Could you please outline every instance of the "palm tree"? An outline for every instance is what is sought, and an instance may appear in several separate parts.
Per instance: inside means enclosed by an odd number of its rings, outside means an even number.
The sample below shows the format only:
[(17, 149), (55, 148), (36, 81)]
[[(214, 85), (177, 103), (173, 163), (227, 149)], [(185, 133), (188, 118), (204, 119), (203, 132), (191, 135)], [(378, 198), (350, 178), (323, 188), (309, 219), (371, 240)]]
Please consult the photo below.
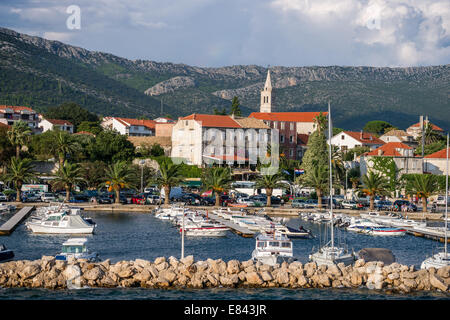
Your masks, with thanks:
[(56, 132), (55, 130), (54, 145), (53, 147), (55, 152), (59, 159), (59, 168), (63, 167), (65, 161), (68, 154), (72, 154), (80, 149), (79, 145), (70, 134), (64, 131), (57, 130)]
[(260, 189), (264, 188), (266, 191), (267, 201), (266, 205), (267, 207), (271, 207), (271, 198), (273, 191), (273, 189), (277, 188), (281, 188), (285, 186), (285, 183), (281, 182), (284, 178), (279, 172), (278, 172), (271, 175), (268, 174), (264, 175), (260, 175), (256, 181), (255, 188)]
[(181, 172), (182, 164), (175, 164), (170, 161), (170, 159), (166, 159), (159, 163), (159, 171), (156, 177), (148, 180), (157, 184), (160, 189), (163, 188), (165, 193), (165, 206), (169, 206), (170, 202), (170, 192), (172, 187), (178, 185), (183, 179)]
[(438, 141), (443, 139), (443, 136), (437, 132), (433, 130), (433, 127), (431, 123), (429, 122), (427, 123), (425, 123), (423, 132), (418, 136), (417, 141), (421, 144), (422, 139), (422, 135), (424, 135), (424, 140), (426, 145), (431, 144)]
[(35, 174), (33, 170), (32, 161), (31, 159), (21, 159), (17, 157), (13, 157), (8, 167), (7, 173), (3, 177), (4, 181), (13, 182), (16, 190), (16, 201), (19, 202), (21, 201), (21, 189), (23, 184), (30, 181), (35, 178)]
[(318, 207), (322, 209), (322, 197), (325, 191), (329, 189), (329, 172), (327, 166), (316, 166), (311, 169), (310, 174), (304, 176), (304, 177), (300, 176), (298, 180), (298, 184), (304, 186), (315, 188), (318, 199)]
[(31, 129), (26, 122), (22, 121), (18, 121), (13, 124), (11, 128), (7, 133), (8, 138), (10, 142), (16, 149), (16, 158), (20, 158), (20, 152), (21, 148), (29, 142), (31, 132), (33, 131)]
[(215, 194), (215, 206), (220, 206), (220, 197), (221, 193), (230, 189), (231, 184), (232, 180), (230, 172), (228, 168), (224, 167), (214, 167), (205, 170), (202, 175), (202, 181), (203, 185), (206, 190), (212, 190)]
[(361, 191), (367, 194), (370, 198), (370, 210), (374, 210), (374, 200), (376, 196), (386, 196), (390, 195), (390, 188), (388, 179), (380, 174), (370, 171), (362, 177), (362, 182), (363, 186), (361, 189)]
[(78, 183), (83, 181), (82, 174), (82, 168), (77, 164), (72, 164), (65, 161), (63, 166), (58, 169), (57, 175), (53, 182), (53, 185), (58, 188), (63, 187), (66, 191), (66, 195), (65, 202), (69, 202), (70, 198), (70, 194), (74, 185)]
[(115, 191), (115, 203), (118, 204), (120, 203), (120, 190), (124, 188), (129, 188), (134, 186), (134, 182), (136, 181), (136, 177), (135, 173), (125, 161), (118, 161), (106, 167), (104, 180), (106, 181), (100, 185), (107, 186), (109, 192)]
[(328, 121), (326, 116), (325, 116), (321, 111), (319, 115), (318, 115), (313, 119), (315, 123), (317, 126), (317, 131), (320, 133), (324, 131), (325, 131), (327, 124)]
[(410, 180), (406, 187), (408, 193), (417, 195), (418, 197), (422, 199), (423, 213), (426, 213), (427, 211), (428, 198), (438, 193), (441, 189), (437, 178), (435, 175), (425, 174), (418, 174), (414, 175), (412, 180)]

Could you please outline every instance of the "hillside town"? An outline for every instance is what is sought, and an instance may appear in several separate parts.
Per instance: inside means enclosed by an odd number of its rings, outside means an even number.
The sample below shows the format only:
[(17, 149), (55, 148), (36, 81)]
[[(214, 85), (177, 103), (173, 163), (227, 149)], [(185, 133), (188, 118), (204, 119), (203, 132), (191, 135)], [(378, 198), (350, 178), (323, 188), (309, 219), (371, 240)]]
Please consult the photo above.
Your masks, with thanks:
[[(311, 160), (319, 164), (327, 150), (317, 141), (317, 135), (323, 136), (328, 145), (331, 141), (336, 178), (340, 185), (332, 189), (337, 199), (354, 208), (359, 201), (372, 209), (382, 199), (394, 201), (403, 198), (411, 201), (411, 206), (422, 206), (424, 212), (437, 209), (434, 204), (442, 194), (442, 179), (445, 173), (446, 147), (430, 152), (426, 145), (444, 145), (446, 131), (422, 117), (403, 131), (383, 121), (369, 121), (367, 126), (379, 122), (385, 126), (370, 131), (351, 131), (335, 128), (330, 139), (326, 134), (328, 112), (276, 112), (275, 91), (272, 85), (269, 69), (264, 86), (261, 90), (260, 112), (253, 112), (247, 117), (241, 116), (240, 111), (229, 114), (192, 114), (174, 119), (164, 116), (153, 119), (138, 119), (110, 116), (105, 116), (88, 126), (75, 124), (66, 119), (52, 119), (25, 106), (0, 106), (0, 126), (3, 137), (1, 167), (3, 172), (0, 187), (10, 200), (23, 201), (32, 200), (33, 187), (23, 188), (28, 185), (36, 185), (39, 192), (42, 185), (46, 185), (45, 191), (63, 191), (66, 201), (76, 201), (76, 194), (95, 190), (102, 185), (110, 190), (120, 190), (111, 196), (117, 204), (121, 201), (120, 186), (113, 186), (100, 177), (90, 182), (83, 181), (81, 171), (97, 170), (107, 176), (108, 166), (130, 163), (135, 164), (136, 185), (128, 181), (122, 185), (133, 185), (135, 192), (133, 201), (128, 194), (128, 202), (153, 203), (149, 196), (162, 201), (164, 192), (176, 187), (194, 187), (197, 197), (184, 196), (190, 203), (196, 203), (199, 194), (216, 195), (216, 205), (230, 205), (239, 199), (239, 185), (248, 185), (242, 203), (254, 204), (249, 197), (262, 196), (263, 205), (292, 203), (295, 198), (315, 198), (319, 207), (327, 205), (318, 195), (326, 192), (317, 182), (311, 182)], [(161, 172), (161, 159), (170, 159), (171, 165), (185, 165), (190, 173), (180, 176), (176, 183), (160, 185), (149, 177), (157, 175), (149, 171)], [(100, 132), (108, 132), (114, 136), (120, 136), (122, 146), (108, 157), (104, 150), (91, 150), (90, 156), (85, 153)], [(205, 170), (227, 167), (229, 188), (220, 187), (207, 189), (204, 178)], [(268, 184), (261, 181), (261, 164), (268, 159), (276, 161), (278, 167), (276, 183)], [(374, 172), (387, 186), (385, 191), (371, 192), (363, 178)], [(423, 179), (436, 178), (433, 189), (422, 190), (414, 184), (414, 176), (419, 176)], [(29, 161), (29, 172), (23, 172), (21, 178), (11, 176), (14, 165), (19, 165), (21, 161)], [(67, 178), (60, 175), (66, 165), (77, 172), (79, 176), (68, 183)], [(145, 193), (144, 189), (152, 186), (159, 194)], [(42, 137), (55, 133), (54, 141)], [(118, 154), (128, 149), (130, 153), (124, 157)], [(105, 140), (99, 144), (118, 143), (111, 140)], [(29, 154), (29, 149), (37, 151), (39, 156)], [(9, 147), (11, 151), (11, 159), (5, 157)], [(147, 167), (145, 180), (142, 167)], [(311, 156), (306, 161), (308, 148)], [(270, 204), (267, 194), (272, 194)], [(94, 198), (78, 196), (86, 200)], [(285, 181), (284, 187), (277, 183)]]

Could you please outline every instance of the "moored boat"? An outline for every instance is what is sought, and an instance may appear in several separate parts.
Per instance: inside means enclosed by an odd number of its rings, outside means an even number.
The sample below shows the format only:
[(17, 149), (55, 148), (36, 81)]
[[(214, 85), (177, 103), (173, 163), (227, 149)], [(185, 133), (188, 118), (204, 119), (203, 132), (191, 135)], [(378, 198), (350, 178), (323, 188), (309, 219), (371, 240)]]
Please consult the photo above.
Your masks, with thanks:
[(51, 214), (44, 218), (40, 219), (33, 219), (26, 224), (29, 229), (34, 233), (55, 234), (90, 234), (94, 232), (96, 225), (91, 223), (86, 222), (80, 215), (70, 215), (65, 211)]
[(280, 264), (285, 261), (289, 263), (296, 260), (293, 256), (293, 243), (288, 237), (277, 232), (274, 232), (272, 235), (263, 233), (264, 234), (259, 234), (256, 238), (256, 243), (255, 248), (252, 253), (252, 260), (261, 262), (261, 263), (273, 266)]
[(61, 253), (55, 256), (55, 259), (65, 261), (69, 260), (70, 258), (81, 259), (86, 259), (91, 262), (98, 261), (98, 254), (95, 252), (90, 252), (87, 247), (88, 239), (86, 238), (71, 238), (66, 241), (63, 244)]
[(0, 262), (6, 262), (12, 260), (14, 257), (14, 252), (11, 250), (6, 248), (6, 247), (4, 244), (0, 244)]

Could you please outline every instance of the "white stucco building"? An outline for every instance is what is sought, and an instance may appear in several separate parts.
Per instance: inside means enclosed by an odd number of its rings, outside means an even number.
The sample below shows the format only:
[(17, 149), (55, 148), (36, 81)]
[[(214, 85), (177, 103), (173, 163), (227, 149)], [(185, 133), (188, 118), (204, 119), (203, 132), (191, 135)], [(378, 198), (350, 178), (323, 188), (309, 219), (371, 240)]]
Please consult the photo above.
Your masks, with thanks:
[[(446, 173), (446, 159), (447, 149), (445, 148), (437, 152), (424, 157), (424, 172), (425, 172), (438, 175), (445, 175)], [(449, 149), (449, 153), (450, 155), (450, 151)]]
[(39, 127), (42, 128), (42, 132), (45, 132), (49, 130), (59, 129), (59, 130), (68, 132), (72, 134), (73, 132), (74, 134), (74, 125), (70, 122), (66, 120), (52, 119), (46, 119), (42, 118), (39, 123)]
[(371, 133), (363, 132), (342, 131), (331, 138), (331, 142), (333, 146), (338, 146), (341, 151), (345, 152), (356, 147), (368, 147), (372, 150), (377, 148), (383, 145), (384, 141), (381, 140)]
[(155, 135), (155, 126), (156, 122), (153, 120), (144, 120), (127, 118), (115, 117), (105, 117), (100, 125), (104, 128), (107, 128), (118, 132), (123, 135), (132, 136), (151, 136)]

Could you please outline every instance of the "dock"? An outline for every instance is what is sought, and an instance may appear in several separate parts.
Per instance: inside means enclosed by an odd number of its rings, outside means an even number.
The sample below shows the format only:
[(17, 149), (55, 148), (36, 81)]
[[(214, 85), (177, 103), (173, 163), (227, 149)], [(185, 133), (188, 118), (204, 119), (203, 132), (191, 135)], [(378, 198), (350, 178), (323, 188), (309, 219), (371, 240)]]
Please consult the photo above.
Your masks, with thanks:
[(0, 235), (9, 235), (12, 233), (19, 223), (23, 221), (35, 208), (36, 207), (32, 206), (30, 207), (24, 207), (21, 209), (16, 213), (6, 222), (0, 227)]
[(257, 233), (244, 227), (242, 227), (236, 224), (231, 221), (224, 219), (212, 213), (208, 213), (208, 217), (213, 220), (219, 222), (224, 225), (228, 227), (235, 233), (243, 237), (248, 238), (253, 237)]
[[(407, 231), (407, 233), (413, 235), (417, 237), (422, 237), (430, 239), (444, 243), (445, 241), (445, 235), (444, 231), (435, 230), (431, 229), (421, 229), (409, 228), (405, 228)], [(447, 237), (447, 243), (450, 243), (450, 237)]]

